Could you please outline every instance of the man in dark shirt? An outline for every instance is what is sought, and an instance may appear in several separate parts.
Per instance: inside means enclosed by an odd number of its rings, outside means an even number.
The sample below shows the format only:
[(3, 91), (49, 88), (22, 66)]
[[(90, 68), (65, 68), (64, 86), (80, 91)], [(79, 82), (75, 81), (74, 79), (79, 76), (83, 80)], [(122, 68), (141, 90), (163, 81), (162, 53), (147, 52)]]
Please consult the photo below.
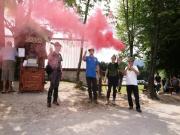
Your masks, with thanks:
[(117, 89), (116, 90), (118, 83), (118, 74), (119, 76), (118, 67), (118, 63), (116, 61), (116, 57), (114, 54), (111, 58), (112, 62), (108, 64), (108, 67), (106, 72), (106, 76), (108, 79), (108, 84), (107, 99), (107, 104), (111, 103), (110, 102), (109, 100), (112, 87), (113, 87), (113, 102), (112, 102), (115, 106), (115, 101), (116, 97)]
[(53, 104), (58, 105), (59, 105), (58, 100), (57, 102), (58, 96), (58, 92), (59, 82), (61, 78), (62, 74), (62, 67), (61, 63), (62, 61), (62, 57), (60, 53), (59, 53), (61, 49), (62, 46), (61, 45), (59, 42), (57, 42), (53, 45), (55, 46), (55, 51), (51, 53), (50, 54), (48, 57), (48, 63), (50, 66), (52, 70), (52, 71), (49, 76), (50, 82), (50, 87), (48, 93), (47, 102), (47, 106), (50, 107), (51, 107), (51, 102), (52, 92), (53, 94)]

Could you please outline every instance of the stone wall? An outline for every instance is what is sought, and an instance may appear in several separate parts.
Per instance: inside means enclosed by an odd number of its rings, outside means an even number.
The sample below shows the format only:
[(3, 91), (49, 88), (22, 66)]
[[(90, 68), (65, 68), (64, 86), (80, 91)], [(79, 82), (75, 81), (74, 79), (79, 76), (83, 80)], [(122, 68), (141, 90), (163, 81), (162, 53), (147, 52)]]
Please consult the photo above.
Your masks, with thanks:
[[(70, 69), (66, 70), (68, 69), (63, 69), (63, 71), (62, 80), (74, 82), (76, 82), (76, 76), (77, 70), (73, 69)], [(81, 70), (80, 76), (80, 80), (84, 83), (82, 84), (86, 84), (85, 70)]]

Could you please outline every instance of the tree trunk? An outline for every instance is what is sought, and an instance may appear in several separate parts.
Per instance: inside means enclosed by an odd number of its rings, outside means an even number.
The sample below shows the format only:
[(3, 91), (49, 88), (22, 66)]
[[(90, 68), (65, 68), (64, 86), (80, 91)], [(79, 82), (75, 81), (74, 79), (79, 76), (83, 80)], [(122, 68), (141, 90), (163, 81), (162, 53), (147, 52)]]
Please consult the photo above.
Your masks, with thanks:
[[(80, 80), (80, 72), (82, 60), (83, 51), (84, 37), (82, 37), (81, 45), (80, 52), (79, 60), (77, 72), (76, 79), (77, 82), (81, 81)], [(86, 6), (85, 14), (84, 23), (85, 24), (87, 20), (88, 13), (90, 2), (90, 0), (88, 0)]]
[[(125, 16), (126, 28), (128, 36), (128, 39), (129, 51), (131, 58), (133, 55), (134, 39), (134, 22), (135, 6), (135, 0), (133, 0), (132, 5), (132, 12), (130, 11), (129, 6), (129, 0), (123, 0), (124, 16)], [(130, 20), (129, 15), (131, 14), (132, 16), (132, 20), (130, 23)]]
[[(0, 0), (0, 50), (1, 48), (1, 47), (5, 46), (5, 38), (4, 23), (4, 0)], [(0, 82), (0, 89), (4, 88), (3, 87), (3, 84), (1, 80)], [(1, 70), (2, 72), (1, 66), (2, 62), (1, 64), (1, 57), (0, 60), (0, 77), (1, 75)]]
[(149, 84), (148, 87), (149, 97), (153, 99), (158, 99), (157, 93), (156, 92), (154, 88), (154, 76), (156, 68), (156, 61), (157, 55), (158, 43), (159, 35), (158, 37), (159, 32), (159, 28), (158, 13), (158, 2), (155, 1), (157, 0), (154, 0), (153, 3), (154, 8), (153, 15), (153, 21), (154, 25), (153, 32), (151, 34), (152, 39), (151, 54), (150, 70), (148, 84)]
[(6, 46), (5, 45), (5, 36), (4, 23), (4, 0), (0, 0), (0, 47)]
[(79, 82), (80, 80), (80, 70), (82, 61), (83, 49), (84, 39), (82, 39), (81, 43), (80, 54), (78, 66), (77, 72), (76, 81)]

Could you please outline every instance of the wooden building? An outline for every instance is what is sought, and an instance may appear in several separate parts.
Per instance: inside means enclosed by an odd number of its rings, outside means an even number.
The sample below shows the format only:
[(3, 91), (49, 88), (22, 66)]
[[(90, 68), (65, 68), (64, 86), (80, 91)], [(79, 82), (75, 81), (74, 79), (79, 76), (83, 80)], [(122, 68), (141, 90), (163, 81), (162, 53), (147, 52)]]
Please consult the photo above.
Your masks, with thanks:
[(44, 89), (45, 75), (45, 68), (44, 70), (45, 64), (45, 59), (47, 58), (46, 49), (46, 40), (50, 39), (51, 34), (49, 31), (44, 28), (39, 26), (39, 25), (34, 23), (33, 26), (29, 25), (27, 25), (24, 27), (16, 34), (14, 39), (16, 48), (17, 48), (19, 57), (18, 58), (16, 68), (17, 66), (17, 71), (21, 71), (17, 74), (21, 75), (19, 77), (19, 90), (20, 92), (31, 91), (43, 91)]

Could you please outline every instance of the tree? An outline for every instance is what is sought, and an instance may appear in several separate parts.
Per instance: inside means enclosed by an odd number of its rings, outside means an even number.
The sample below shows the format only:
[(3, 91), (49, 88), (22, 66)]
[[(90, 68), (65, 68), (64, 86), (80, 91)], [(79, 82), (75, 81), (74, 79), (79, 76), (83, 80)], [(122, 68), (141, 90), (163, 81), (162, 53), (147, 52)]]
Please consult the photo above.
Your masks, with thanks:
[(132, 58), (133, 54), (133, 50), (135, 43), (135, 39), (137, 35), (138, 30), (137, 27), (138, 26), (135, 19), (137, 18), (137, 15), (139, 3), (141, 1), (137, 0), (122, 0), (122, 3), (120, 0), (120, 7), (118, 11), (118, 21), (119, 19), (117, 26), (118, 34), (125, 42), (126, 40), (126, 44), (128, 44), (128, 47), (127, 47), (130, 52), (129, 53)]
[[(158, 98), (155, 90), (154, 89), (154, 76), (155, 72), (159, 69), (164, 69), (169, 75), (173, 72), (179, 73), (180, 64), (176, 59), (180, 57), (179, 52), (179, 48), (178, 43), (180, 40), (180, 36), (179, 32), (180, 28), (179, 13), (178, 9), (179, 1), (177, 0), (146, 0), (142, 2), (137, 0), (134, 2), (137, 3), (138, 9), (136, 7), (136, 11), (134, 17), (135, 35), (134, 39), (135, 43), (133, 47), (138, 43), (139, 47), (142, 47), (138, 50), (144, 51), (146, 62), (148, 72), (149, 70), (148, 84), (149, 84), (148, 88), (149, 96), (154, 99)], [(127, 37), (128, 33), (127, 24), (127, 18), (131, 18), (131, 14), (127, 14), (127, 1), (123, 0), (125, 6), (124, 11), (126, 11), (126, 15), (121, 8), (119, 14), (120, 25), (118, 25), (118, 31), (126, 41), (128, 41)], [(124, 20), (121, 19), (124, 14)], [(133, 20), (129, 20), (130, 23)], [(131, 0), (128, 1), (129, 4)]]
[[(80, 71), (82, 60), (83, 51), (84, 37), (82, 37), (81, 45), (80, 52), (79, 61), (77, 71), (76, 81), (79, 82), (80, 78), (79, 79), (80, 75)], [(83, 23), (85, 24), (87, 20), (88, 13), (90, 2), (90, 0), (88, 0), (86, 6), (85, 15)]]
[(5, 36), (4, 23), (4, 0), (0, 0), (0, 47), (5, 46)]
[(180, 73), (179, 68), (180, 70), (180, 61), (179, 61), (176, 59), (180, 57), (179, 49), (180, 51), (180, 47), (178, 43), (180, 42), (180, 18), (179, 20), (180, 12), (178, 11), (179, 5), (178, 7), (179, 2), (178, 0), (172, 1), (174, 2), (166, 0), (161, 8), (161, 12), (159, 14), (160, 26), (159, 43), (159, 47), (157, 53), (157, 62), (158, 60), (157, 67), (159, 69), (163, 69), (165, 70), (167, 75), (170, 76), (174, 74), (179, 75)]
[[(84, 0), (79, 0), (79, 3), (73, 0), (69, 0), (71, 1), (66, 1), (67, 4), (71, 6), (75, 6), (77, 9), (78, 13), (80, 13), (80, 15), (84, 17), (83, 21), (84, 25), (86, 23), (89, 12), (90, 9), (94, 9), (93, 8), (97, 1), (101, 2), (103, 0), (91, 0), (93, 1), (89, 0), (88, 1)], [(83, 49), (84, 40), (85, 40), (83, 36), (82, 38), (80, 52), (79, 60), (78, 65), (76, 77), (76, 81), (79, 82), (80, 80), (80, 70), (82, 61)], [(105, 8), (106, 14), (106, 16), (108, 11), (109, 13), (109, 9), (108, 5), (106, 10)], [(107, 0), (106, 2), (107, 6), (110, 2), (110, 0)], [(85, 7), (85, 10), (83, 10), (83, 7)]]
[(147, 24), (145, 28), (146, 29), (149, 37), (150, 53), (149, 75), (149, 86), (148, 88), (150, 97), (154, 99), (158, 98), (156, 93), (154, 89), (154, 76), (155, 72), (159, 69), (165, 69), (168, 73), (168, 71), (173, 72), (171, 71), (175, 69), (176, 71), (180, 70), (177, 68), (180, 67), (177, 61), (176, 63), (175, 60), (179, 55), (178, 51), (175, 49), (179, 49), (177, 42), (180, 38), (177, 29), (179, 28), (178, 25), (180, 25), (178, 22), (178, 1), (166, 0), (160, 0), (158, 1), (154, 0), (152, 1), (148, 1), (148, 5), (150, 10), (148, 18), (149, 18), (150, 22), (147, 28)]

